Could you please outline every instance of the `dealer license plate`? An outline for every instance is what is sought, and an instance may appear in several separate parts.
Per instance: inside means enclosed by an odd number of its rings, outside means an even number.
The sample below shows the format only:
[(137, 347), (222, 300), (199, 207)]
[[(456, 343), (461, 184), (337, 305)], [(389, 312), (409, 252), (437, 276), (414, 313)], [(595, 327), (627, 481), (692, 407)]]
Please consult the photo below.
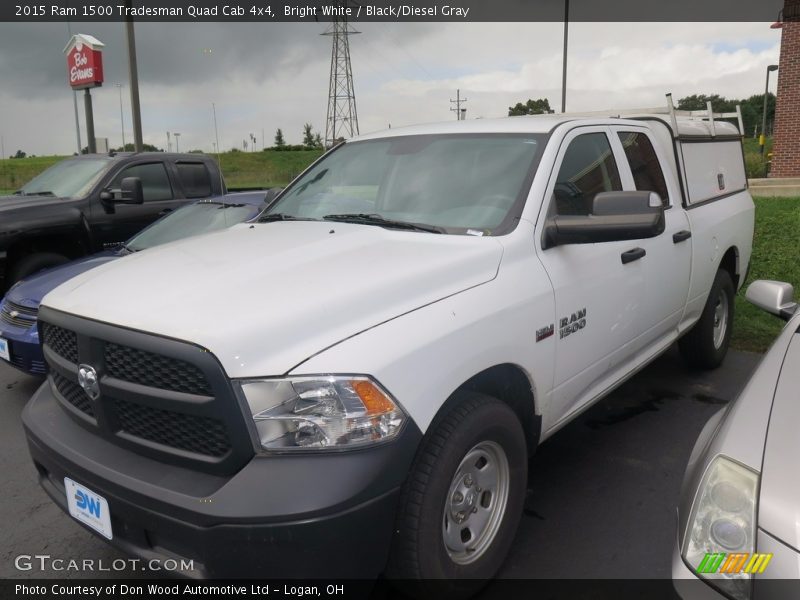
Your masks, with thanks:
[(71, 516), (110, 540), (113, 538), (109, 509), (106, 499), (80, 484), (66, 477), (64, 482), (69, 511)]

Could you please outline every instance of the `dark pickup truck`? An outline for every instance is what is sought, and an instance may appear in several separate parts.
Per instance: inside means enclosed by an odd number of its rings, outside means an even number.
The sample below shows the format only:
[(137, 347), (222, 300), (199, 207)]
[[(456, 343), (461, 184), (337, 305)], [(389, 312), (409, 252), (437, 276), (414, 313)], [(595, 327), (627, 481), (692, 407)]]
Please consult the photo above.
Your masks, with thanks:
[(151, 152), (80, 156), (57, 163), (40, 174), (10, 197), (0, 197), (0, 293), (27, 275), (112, 246), (127, 239), (161, 216), (191, 201), (227, 193), (216, 161), (212, 157), (199, 154), (180, 154)]

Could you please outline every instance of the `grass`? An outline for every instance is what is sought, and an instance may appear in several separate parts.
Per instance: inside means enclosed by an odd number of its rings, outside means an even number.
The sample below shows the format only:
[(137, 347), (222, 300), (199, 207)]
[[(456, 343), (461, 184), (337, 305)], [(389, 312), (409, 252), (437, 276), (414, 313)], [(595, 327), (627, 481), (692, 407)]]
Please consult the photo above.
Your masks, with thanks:
[[(231, 188), (284, 186), (321, 155), (322, 151), (285, 151), (277, 152), (268, 150), (261, 152), (230, 152), (219, 154), (219, 160), (227, 186)], [(60, 156), (48, 156), (19, 159), (0, 159), (0, 194), (8, 194), (19, 188), (48, 167), (68, 157)]]
[[(800, 291), (800, 204), (800, 197), (794, 198), (755, 198), (756, 206), (754, 244), (749, 274), (744, 286), (757, 279), (768, 279), (784, 281), (792, 284)], [(743, 292), (737, 295), (735, 305), (736, 313), (731, 343), (734, 348), (747, 351), (762, 352), (766, 350), (783, 326), (783, 321), (753, 306), (745, 300)]]

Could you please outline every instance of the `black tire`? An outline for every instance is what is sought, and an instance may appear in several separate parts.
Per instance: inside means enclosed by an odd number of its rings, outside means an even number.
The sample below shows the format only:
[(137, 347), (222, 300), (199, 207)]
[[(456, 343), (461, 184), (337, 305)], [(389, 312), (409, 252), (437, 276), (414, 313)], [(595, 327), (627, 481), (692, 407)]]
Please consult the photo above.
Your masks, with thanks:
[[(733, 325), (734, 313), (734, 300), (735, 290), (730, 274), (725, 270), (720, 269), (717, 272), (705, 306), (698, 322), (679, 341), (679, 349), (685, 361), (690, 367), (708, 370), (719, 367), (727, 354)], [(720, 334), (718, 327), (718, 319), (725, 319), (724, 331)]]
[(57, 253), (45, 252), (28, 255), (17, 262), (11, 270), (10, 278), (7, 284), (9, 287), (18, 281), (41, 270), (61, 265), (69, 261), (69, 258)]
[[(402, 492), (387, 574), (388, 578), (415, 596), (463, 598), (476, 593), (494, 576), (506, 557), (519, 523), (526, 491), (528, 453), (524, 432), (517, 416), (508, 405), (492, 397), (476, 392), (458, 392), (449, 411), (434, 421), (417, 454)], [(488, 465), (478, 460), (472, 488), (477, 493), (458, 496), (475, 503), (469, 505), (464, 502), (466, 520), (459, 524), (452, 520), (454, 491), (455, 476), (464, 465), (470, 465), (483, 447), (495, 453), (499, 447), (507, 458), (508, 476), (505, 509), (501, 516), (489, 518), (488, 523), (496, 523), (495, 527), (487, 526), (484, 531), (493, 530), (494, 534), (481, 535), (477, 542), (477, 559), (471, 559), (468, 551), (454, 560), (445, 543), (445, 522), (458, 529), (458, 537), (462, 540), (473, 513), (496, 514), (495, 506), (500, 507), (503, 494), (499, 483), (492, 492), (480, 488), (481, 469)], [(503, 464), (499, 452), (494, 465)], [(459, 564), (456, 560), (471, 561), (467, 564)], [(480, 539), (486, 540), (481, 548)]]

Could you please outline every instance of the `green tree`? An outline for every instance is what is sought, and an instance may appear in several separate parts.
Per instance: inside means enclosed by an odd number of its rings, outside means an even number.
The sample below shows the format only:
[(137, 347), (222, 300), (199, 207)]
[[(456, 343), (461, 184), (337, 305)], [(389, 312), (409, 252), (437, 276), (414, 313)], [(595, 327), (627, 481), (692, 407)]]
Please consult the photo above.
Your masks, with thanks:
[(278, 128), (275, 135), (274, 140), (274, 147), (279, 149), (285, 147), (286, 144), (282, 130)]
[(316, 133), (314, 136), (312, 145), (316, 148), (322, 148), (323, 146), (323, 142), (320, 133)]
[(303, 145), (311, 147), (314, 143), (313, 126), (309, 123), (305, 123), (303, 127)]
[(734, 112), (736, 104), (740, 102), (736, 100), (730, 100), (717, 94), (706, 95), (704, 94), (696, 94), (679, 99), (677, 107), (678, 110), (705, 110), (707, 107), (707, 102), (711, 102), (715, 112)]
[(19, 149), (18, 149), (14, 155), (10, 158), (19, 159), (24, 158), (28, 155), (23, 151)]
[(555, 112), (550, 107), (548, 98), (541, 98), (536, 100), (528, 99), (526, 103), (519, 102), (514, 106), (508, 108), (508, 116), (532, 115), (537, 114), (547, 114)]

